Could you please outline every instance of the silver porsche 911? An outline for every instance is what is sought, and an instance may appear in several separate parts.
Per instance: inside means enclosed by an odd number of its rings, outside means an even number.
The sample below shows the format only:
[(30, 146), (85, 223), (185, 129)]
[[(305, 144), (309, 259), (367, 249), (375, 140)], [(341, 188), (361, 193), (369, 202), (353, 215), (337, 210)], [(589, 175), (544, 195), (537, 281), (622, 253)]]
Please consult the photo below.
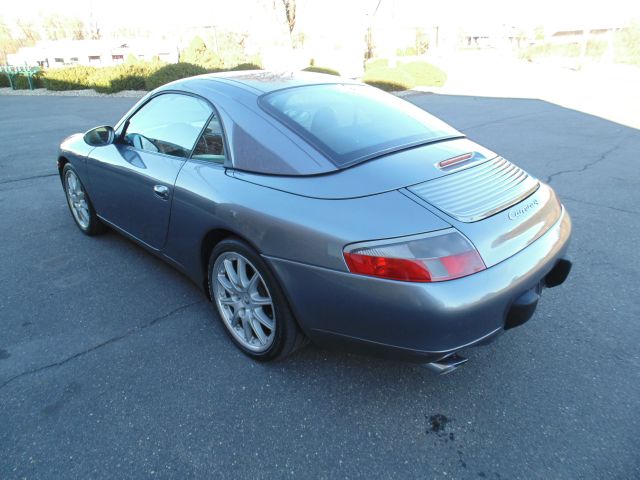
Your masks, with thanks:
[(463, 134), (408, 102), (355, 81), (319, 74), (254, 71), (198, 76), (168, 84), (144, 96), (114, 127), (104, 126), (68, 137), (61, 145), (58, 166), (71, 213), (80, 231), (93, 236), (111, 227), (180, 269), (208, 293), (231, 339), (246, 354), (261, 361), (284, 357), (310, 340), (322, 346), (339, 347), (424, 363), (444, 374), (464, 362), (460, 349), (489, 342), (502, 332), (525, 322), (532, 316), (543, 288), (562, 284), (572, 264), (564, 257), (571, 232), (571, 219), (551, 188), (510, 162), (466, 138)]

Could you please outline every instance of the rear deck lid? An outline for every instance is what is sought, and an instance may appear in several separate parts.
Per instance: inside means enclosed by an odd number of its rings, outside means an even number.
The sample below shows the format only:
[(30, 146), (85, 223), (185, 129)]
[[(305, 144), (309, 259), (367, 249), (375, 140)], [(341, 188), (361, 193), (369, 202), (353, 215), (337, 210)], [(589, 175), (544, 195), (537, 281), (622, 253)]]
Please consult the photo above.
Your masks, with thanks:
[(473, 222), (481, 220), (501, 211), (517, 203), (531, 195), (539, 186), (539, 182), (520, 168), (501, 157), (496, 157), (470, 168), (413, 186), (408, 188), (411, 192), (461, 222)]
[(510, 257), (525, 248), (546, 232), (560, 217), (562, 209), (552, 189), (539, 181), (515, 165), (500, 157), (496, 157), (445, 176), (412, 186), (404, 190), (406, 194), (438, 215), (468, 237), (478, 250), (488, 268)]

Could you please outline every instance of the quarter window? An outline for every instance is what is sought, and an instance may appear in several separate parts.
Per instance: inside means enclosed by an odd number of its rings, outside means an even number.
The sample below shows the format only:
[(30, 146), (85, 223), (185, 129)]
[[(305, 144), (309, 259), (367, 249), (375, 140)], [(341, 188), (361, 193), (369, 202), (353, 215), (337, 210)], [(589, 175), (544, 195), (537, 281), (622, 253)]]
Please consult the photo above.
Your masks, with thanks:
[(130, 118), (124, 136), (124, 142), (138, 149), (183, 158), (189, 157), (198, 136), (211, 114), (211, 110), (207, 103), (202, 100), (187, 95), (175, 94), (163, 94), (152, 99)]
[(213, 115), (193, 151), (192, 158), (202, 160), (206, 160), (218, 163), (223, 163), (225, 159), (225, 150), (222, 129), (217, 115)]

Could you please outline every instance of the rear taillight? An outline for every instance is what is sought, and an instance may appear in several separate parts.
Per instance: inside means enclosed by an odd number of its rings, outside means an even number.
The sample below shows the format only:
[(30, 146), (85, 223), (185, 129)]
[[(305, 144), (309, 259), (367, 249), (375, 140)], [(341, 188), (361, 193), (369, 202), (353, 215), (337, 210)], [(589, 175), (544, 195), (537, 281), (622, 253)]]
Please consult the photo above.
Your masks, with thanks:
[(438, 282), (463, 277), (487, 268), (474, 247), (465, 237), (455, 230), (448, 229), (432, 233), (398, 239), (360, 243), (348, 245), (344, 251), (344, 257), (350, 272), (355, 273), (403, 281), (420, 282)]

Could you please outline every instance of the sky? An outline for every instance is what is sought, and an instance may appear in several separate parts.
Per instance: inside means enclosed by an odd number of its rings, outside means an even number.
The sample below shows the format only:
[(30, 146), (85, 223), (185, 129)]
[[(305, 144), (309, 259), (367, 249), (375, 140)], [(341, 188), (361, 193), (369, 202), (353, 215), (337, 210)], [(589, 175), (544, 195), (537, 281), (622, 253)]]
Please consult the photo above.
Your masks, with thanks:
[[(429, 24), (456, 25), (468, 27), (479, 24), (488, 25), (507, 24), (531, 28), (540, 25), (551, 28), (566, 29), (582, 25), (594, 28), (608, 24), (624, 26), (631, 19), (640, 19), (640, 1), (636, 0), (456, 0), (382, 0), (377, 17), (400, 25)], [(111, 0), (107, 2), (92, 0), (31, 0), (24, 2), (6, 2), (0, 14), (6, 21), (11, 22), (18, 18), (34, 18), (54, 13), (88, 19), (90, 15), (100, 19), (105, 28), (142, 24), (156, 31), (208, 24), (217, 25), (229, 30), (245, 31), (272, 19), (268, 14), (274, 2), (279, 7), (282, 0), (180, 0), (178, 10), (175, 3), (167, 3), (165, 8), (159, 1)], [(298, 0), (298, 20), (301, 28), (348, 28), (350, 23), (363, 21), (374, 12), (379, 0)]]

